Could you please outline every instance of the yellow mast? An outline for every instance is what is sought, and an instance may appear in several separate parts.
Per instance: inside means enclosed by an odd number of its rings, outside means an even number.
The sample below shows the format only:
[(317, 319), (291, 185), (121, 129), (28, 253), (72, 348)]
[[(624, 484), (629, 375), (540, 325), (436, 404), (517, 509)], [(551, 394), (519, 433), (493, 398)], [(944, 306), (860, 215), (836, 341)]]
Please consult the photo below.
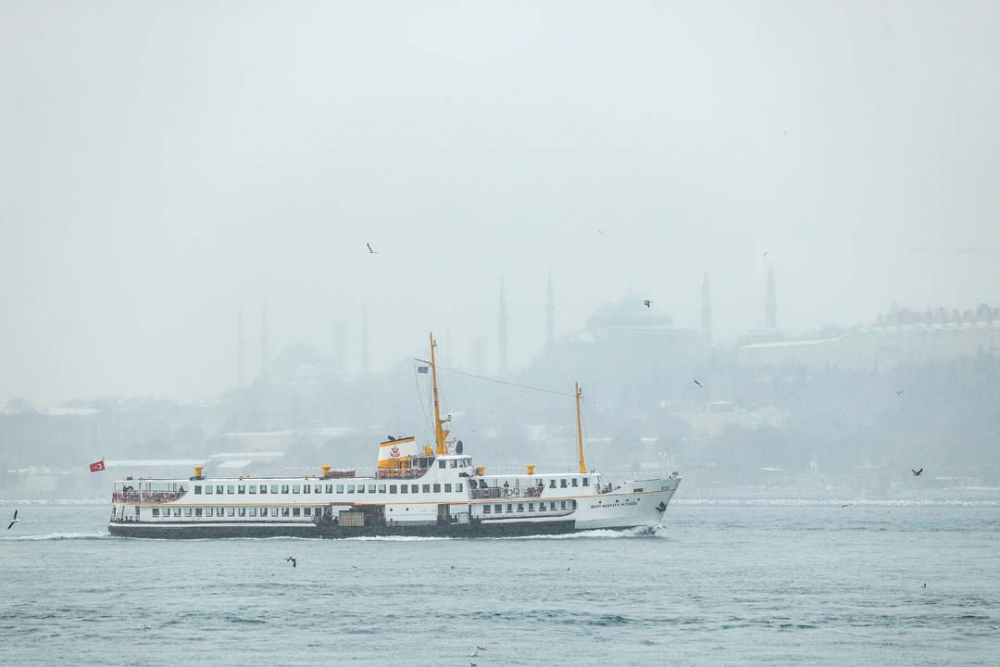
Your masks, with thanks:
[(576, 392), (575, 392), (577, 416), (578, 436), (579, 457), (580, 471), (581, 474), (586, 474), (587, 471), (584, 459), (581, 418), (581, 410), (580, 405), (582, 393), (578, 383), (576, 383)]
[(436, 342), (433, 337), (433, 333), (430, 334), (431, 354), (431, 359), (430, 363), (432, 374), (433, 396), (435, 424), (436, 450), (436, 455), (448, 455), (448, 449), (446, 439), (450, 432), (443, 428), (443, 423), (450, 422), (450, 418), (442, 419), (440, 415), (437, 383), (436, 378), (436, 358), (435, 354)]

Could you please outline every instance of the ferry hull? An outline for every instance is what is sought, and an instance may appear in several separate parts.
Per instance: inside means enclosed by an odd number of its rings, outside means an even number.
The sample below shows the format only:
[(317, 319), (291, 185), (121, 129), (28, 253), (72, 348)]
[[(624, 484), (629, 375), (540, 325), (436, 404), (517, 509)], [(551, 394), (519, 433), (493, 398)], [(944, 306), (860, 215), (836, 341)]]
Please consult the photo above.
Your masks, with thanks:
[(437, 537), (460, 538), (517, 537), (526, 536), (568, 534), (576, 531), (576, 521), (543, 522), (519, 522), (507, 524), (484, 524), (392, 526), (368, 526), (350, 527), (334, 525), (203, 525), (189, 524), (167, 525), (111, 524), (108, 531), (114, 536), (153, 539), (199, 539), (287, 537), (340, 539), (364, 537)]

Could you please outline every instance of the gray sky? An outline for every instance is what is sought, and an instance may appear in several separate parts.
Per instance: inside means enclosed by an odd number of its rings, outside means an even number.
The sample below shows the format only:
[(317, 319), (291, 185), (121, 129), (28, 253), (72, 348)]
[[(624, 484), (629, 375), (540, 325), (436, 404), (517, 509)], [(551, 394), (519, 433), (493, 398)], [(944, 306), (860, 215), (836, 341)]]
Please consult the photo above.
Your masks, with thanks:
[(267, 303), (273, 350), (301, 341), (329, 352), (337, 319), (347, 325), (348, 353), (356, 354), (362, 304), (368, 303), (374, 369), (425, 349), (426, 331), (451, 332), (453, 358), (468, 361), (477, 335), (495, 359), (496, 296), (501, 276), (506, 279), (513, 365), (526, 364), (543, 340), (546, 272), (556, 277), (558, 333), (578, 328), (596, 307), (631, 290), (683, 324), (697, 327), (700, 276), (711, 273), (717, 338), (732, 337), (760, 323), (768, 260), (777, 274), (780, 326), (790, 331), (868, 321), (892, 305), (965, 307), (1000, 302), (1000, 255), (914, 252), (910, 248), (1000, 248), (1000, 75), (1000, 4), (994, 2), (720, 3), (618, 2), (477, 3), (51, 2), (0, 0), (0, 400), (19, 395), (42, 403), (107, 393), (183, 397), (214, 395), (234, 381), (236, 308), (246, 308), (248, 376), (257, 371), (259, 309)]

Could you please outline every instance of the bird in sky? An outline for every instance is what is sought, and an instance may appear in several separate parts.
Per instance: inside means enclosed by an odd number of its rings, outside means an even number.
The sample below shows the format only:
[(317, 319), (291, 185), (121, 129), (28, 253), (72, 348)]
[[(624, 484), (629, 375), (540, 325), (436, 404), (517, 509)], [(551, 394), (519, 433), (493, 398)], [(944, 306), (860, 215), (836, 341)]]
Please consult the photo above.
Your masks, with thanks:
[(648, 299), (643, 302), (646, 307), (649, 308), (651, 307), (651, 300)]
[(297, 567), (297, 561), (295, 557), (293, 556), (289, 556), (291, 557), (286, 558), (286, 562), (291, 562), (293, 566), (293, 568)]
[(906, 391), (904, 390), (894, 390), (897, 396), (903, 395), (902, 394)]
[(848, 507), (852, 505), (852, 503), (848, 503), (846, 504), (842, 504), (841, 507), (842, 508)]
[(697, 379), (693, 379), (693, 382), (698, 386), (703, 388), (703, 385)]
[(370, 254), (378, 254), (377, 251), (374, 251), (370, 244), (366, 242), (366, 245), (368, 249)]
[(599, 234), (603, 235), (605, 234), (602, 229), (597, 229), (597, 230)]
[(769, 251), (767, 251), (763, 253), (762, 258), (766, 258), (769, 253)]
[(7, 529), (10, 530), (14, 525), (14, 524), (18, 523), (18, 510), (15, 510), (13, 516), (13, 517)]
[(479, 646), (475, 646), (478, 651), (485, 651), (487, 650), (486, 647)]
[(911, 473), (912, 471), (913, 476), (919, 476), (923, 473), (923, 468), (918, 469), (920, 470), (915, 470), (911, 468)]

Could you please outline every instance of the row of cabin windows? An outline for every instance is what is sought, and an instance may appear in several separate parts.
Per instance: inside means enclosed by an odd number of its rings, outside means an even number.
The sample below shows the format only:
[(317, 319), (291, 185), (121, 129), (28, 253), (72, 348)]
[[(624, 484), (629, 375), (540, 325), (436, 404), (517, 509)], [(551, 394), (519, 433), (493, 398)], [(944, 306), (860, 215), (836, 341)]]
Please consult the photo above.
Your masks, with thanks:
[(458, 468), (471, 467), (471, 461), (464, 459), (459, 459), (450, 461), (442, 460), (438, 460), (439, 468), (443, 469), (448, 468)]
[[(220, 506), (215, 508), (209, 507), (204, 508), (178, 507), (172, 509), (174, 517), (225, 517), (258, 517), (258, 507), (226, 507)], [(285, 517), (318, 516), (322, 515), (322, 507), (259, 507), (259, 517)], [(171, 517), (171, 508), (162, 508), (162, 514), (160, 508), (152, 508), (152, 517)]]
[[(529, 503), (510, 503), (506, 504), (506, 513), (511, 514), (516, 512), (521, 513), (525, 512), (525, 505), (527, 505), (527, 512), (531, 513), (536, 511), (536, 503), (533, 502)], [(504, 504), (497, 504), (491, 505), (487, 504), (483, 506), (483, 514), (500, 514), (504, 513)], [(537, 511), (541, 512), (548, 511), (556, 511), (558, 504), (554, 501), (550, 501), (547, 507), (545, 502), (541, 502), (537, 503)], [(576, 510), (577, 502), (574, 500), (564, 500), (560, 502), (560, 509), (564, 510), (569, 509)]]
[[(325, 484), (325, 493), (377, 493), (402, 494), (422, 492), (427, 493), (439, 493), (443, 493), (462, 492), (464, 487), (463, 483), (427, 484), (420, 485), (416, 484), (405, 485), (379, 483), (377, 484)], [(292, 485), (284, 484), (260, 485), (253, 484), (249, 485), (194, 485), (195, 495), (230, 494), (274, 494), (283, 493), (299, 494), (324, 493), (324, 485), (318, 484)]]

